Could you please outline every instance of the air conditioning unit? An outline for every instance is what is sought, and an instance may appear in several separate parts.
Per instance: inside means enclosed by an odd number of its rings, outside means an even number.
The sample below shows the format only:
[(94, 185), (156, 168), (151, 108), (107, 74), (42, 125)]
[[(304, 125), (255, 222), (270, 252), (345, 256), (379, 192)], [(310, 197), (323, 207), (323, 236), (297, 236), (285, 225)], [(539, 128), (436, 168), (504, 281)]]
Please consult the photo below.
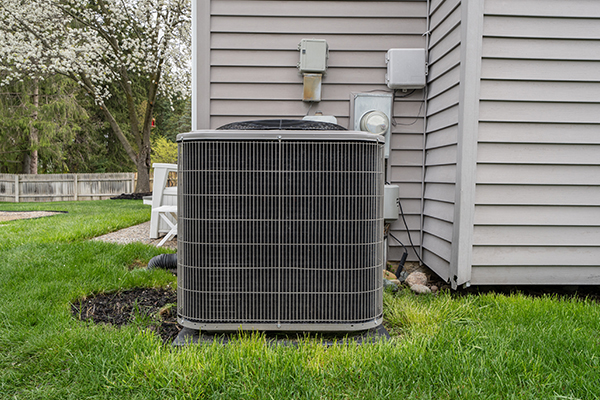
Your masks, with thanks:
[(260, 330), (265, 331), (355, 331), (378, 327), (382, 321), (382, 273), (384, 262), (383, 236), (384, 140), (380, 135), (350, 131), (259, 130), (207, 130), (182, 134), (177, 137), (179, 154), (178, 171), (178, 321), (183, 327), (208, 331)]

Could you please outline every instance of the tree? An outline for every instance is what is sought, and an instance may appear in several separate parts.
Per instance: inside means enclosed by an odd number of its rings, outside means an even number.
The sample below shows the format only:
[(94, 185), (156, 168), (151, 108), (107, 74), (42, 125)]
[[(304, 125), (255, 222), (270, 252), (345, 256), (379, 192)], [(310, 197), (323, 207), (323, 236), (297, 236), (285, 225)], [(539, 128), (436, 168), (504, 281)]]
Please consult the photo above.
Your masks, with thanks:
[[(7, 74), (3, 82), (7, 83), (26, 74), (35, 79), (39, 73), (61, 74), (78, 83), (94, 98), (96, 104), (129, 157), (136, 166), (138, 177), (136, 192), (149, 192), (149, 177), (151, 145), (150, 134), (153, 112), (158, 94), (169, 98), (180, 93), (185, 97), (190, 89), (190, 31), (191, 17), (190, 0), (3, 0), (0, 4), (0, 29), (3, 33), (0, 57), (5, 59)], [(120, 122), (114, 115), (120, 111), (110, 107), (109, 99), (120, 94), (127, 111), (127, 123)], [(140, 104), (144, 103), (142, 121), (138, 117)]]
[(81, 131), (82, 125), (88, 121), (88, 114), (78, 103), (75, 96), (82, 90), (75, 83), (59, 76), (44, 80), (24, 79), (23, 81), (4, 86), (0, 92), (0, 172), (17, 173), (33, 173), (42, 172), (59, 173), (68, 171), (67, 159), (68, 145)]
[(175, 142), (177, 134), (191, 131), (191, 97), (184, 98), (166, 99), (161, 97), (157, 99), (155, 110), (156, 117), (155, 126), (152, 132), (154, 136), (163, 136), (173, 142)]

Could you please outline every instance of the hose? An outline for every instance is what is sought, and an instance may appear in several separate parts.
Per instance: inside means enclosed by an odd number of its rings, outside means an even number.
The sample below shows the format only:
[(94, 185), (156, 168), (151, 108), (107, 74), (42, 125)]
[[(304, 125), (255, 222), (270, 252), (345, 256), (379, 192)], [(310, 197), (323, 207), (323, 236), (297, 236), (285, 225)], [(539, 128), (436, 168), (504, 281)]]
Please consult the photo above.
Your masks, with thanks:
[(172, 269), (177, 268), (177, 252), (172, 254), (161, 254), (152, 258), (149, 262), (147, 268), (149, 270), (156, 268), (168, 269)]

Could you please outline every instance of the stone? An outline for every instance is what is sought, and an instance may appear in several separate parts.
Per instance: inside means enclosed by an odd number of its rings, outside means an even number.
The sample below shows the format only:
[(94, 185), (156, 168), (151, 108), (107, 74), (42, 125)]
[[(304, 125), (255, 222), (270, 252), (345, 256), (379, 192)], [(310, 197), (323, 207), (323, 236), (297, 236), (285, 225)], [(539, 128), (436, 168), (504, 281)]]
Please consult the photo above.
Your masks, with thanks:
[(397, 279), (394, 279), (389, 281), (399, 286), (401, 283), (401, 281)]
[(420, 272), (413, 272), (408, 275), (408, 276), (405, 281), (408, 285), (412, 287), (414, 285), (423, 285), (423, 286), (427, 284), (427, 277), (424, 273)]
[(412, 291), (418, 294), (424, 294), (431, 293), (431, 291), (427, 286), (419, 284), (415, 284), (410, 287), (410, 288)]
[(430, 288), (432, 293), (434, 293), (438, 292), (439, 289), (438, 288), (436, 285), (432, 285)]
[(387, 279), (384, 279), (383, 282), (383, 286), (384, 290), (392, 291), (393, 292), (397, 292), (398, 290), (398, 285), (395, 283)]
[(392, 280), (397, 279), (397, 276), (391, 272), (390, 271), (384, 270), (383, 272), (383, 276), (385, 279)]
[(400, 282), (404, 282), (408, 276), (410, 274), (407, 271), (403, 270), (403, 272), (402, 270), (397, 278)]
[(428, 274), (432, 272), (430, 269), (423, 265), (420, 265), (418, 262), (408, 261), (404, 264), (404, 270), (406, 270), (409, 274), (413, 272), (422, 272)]

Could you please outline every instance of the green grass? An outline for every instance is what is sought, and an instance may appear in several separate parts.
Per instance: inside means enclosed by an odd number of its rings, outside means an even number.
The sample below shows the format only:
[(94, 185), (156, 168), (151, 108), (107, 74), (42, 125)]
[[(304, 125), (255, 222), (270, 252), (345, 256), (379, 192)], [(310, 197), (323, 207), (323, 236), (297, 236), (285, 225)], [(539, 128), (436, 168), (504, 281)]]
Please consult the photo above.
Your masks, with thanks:
[(70, 211), (69, 213), (45, 218), (0, 224), (0, 399), (292, 399), (596, 399), (600, 397), (600, 305), (589, 301), (548, 296), (533, 298), (518, 294), (508, 296), (495, 294), (456, 296), (446, 292), (438, 296), (417, 296), (408, 292), (385, 295), (385, 321), (394, 339), (385, 343), (358, 346), (353, 344), (325, 347), (313, 340), (306, 340), (297, 347), (272, 345), (261, 335), (244, 335), (228, 345), (212, 344), (176, 349), (162, 345), (159, 339), (133, 325), (119, 329), (74, 320), (70, 314), (70, 303), (85, 295), (124, 288), (175, 285), (175, 279), (164, 271), (131, 270), (127, 267), (137, 261), (146, 262), (162, 250), (139, 244), (123, 245), (86, 241), (91, 237), (150, 219), (149, 208), (136, 201), (100, 201), (96, 202), (27, 204), (0, 204), (0, 209), (26, 210), (37, 209)]
[(17, 247), (27, 243), (52, 243), (80, 241), (150, 220), (150, 207), (143, 205), (141, 201), (119, 200), (106, 200), (102, 201), (60, 202), (48, 203), (0, 203), (0, 211), (61, 211), (67, 213), (31, 220), (18, 220), (0, 224), (0, 251)]

